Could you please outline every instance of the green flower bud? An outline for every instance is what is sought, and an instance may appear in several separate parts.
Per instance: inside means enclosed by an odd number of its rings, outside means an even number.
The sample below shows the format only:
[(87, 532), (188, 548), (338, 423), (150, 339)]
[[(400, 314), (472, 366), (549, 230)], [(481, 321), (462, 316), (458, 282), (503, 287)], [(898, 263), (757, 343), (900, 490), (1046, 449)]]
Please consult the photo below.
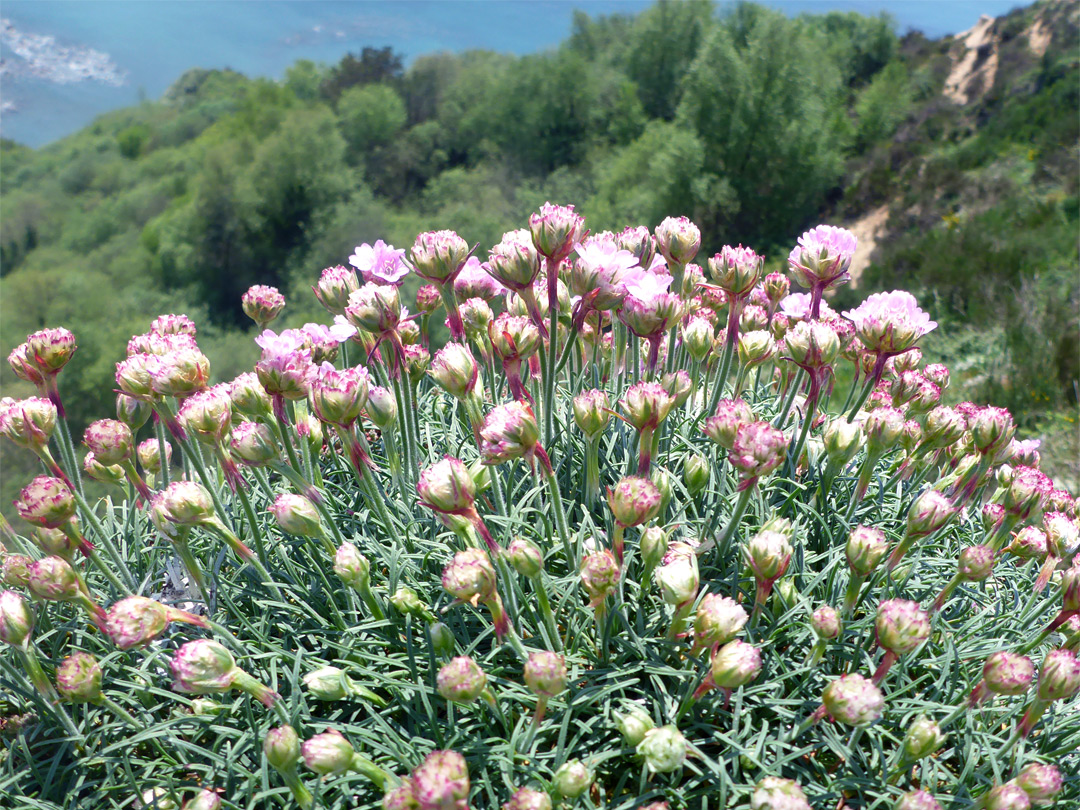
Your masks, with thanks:
[(553, 784), (560, 796), (569, 799), (576, 799), (585, 793), (592, 784), (593, 776), (591, 770), (578, 759), (573, 759), (566, 762), (557, 769), (553, 776)]
[(635, 747), (641, 743), (647, 733), (656, 727), (652, 717), (637, 705), (630, 705), (625, 713), (615, 713), (616, 724), (622, 734), (627, 745)]
[(487, 688), (487, 675), (471, 657), (460, 655), (442, 666), (437, 676), (437, 690), (444, 699), (455, 703), (468, 704), (478, 699)]
[(903, 743), (904, 757), (911, 762), (915, 762), (929, 756), (938, 750), (945, 743), (946, 735), (937, 724), (924, 716), (920, 715), (908, 728)]
[(685, 761), (687, 750), (687, 741), (675, 725), (667, 725), (650, 730), (636, 748), (638, 755), (643, 757), (650, 773), (668, 773), (680, 769)]

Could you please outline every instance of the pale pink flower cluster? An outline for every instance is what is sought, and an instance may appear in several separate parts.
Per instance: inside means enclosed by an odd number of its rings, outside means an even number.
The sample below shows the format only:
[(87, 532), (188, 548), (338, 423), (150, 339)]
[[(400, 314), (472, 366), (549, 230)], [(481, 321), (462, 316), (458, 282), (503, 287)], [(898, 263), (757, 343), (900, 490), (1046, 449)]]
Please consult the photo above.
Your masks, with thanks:
[(405, 253), (404, 249), (397, 249), (378, 239), (373, 246), (365, 243), (356, 247), (354, 252), (349, 258), (349, 263), (358, 269), (366, 282), (370, 282), (398, 286), (409, 271), (402, 260)]
[(872, 294), (858, 307), (842, 314), (854, 323), (858, 337), (868, 350), (884, 354), (894, 354), (902, 352), (914, 345), (916, 341), (938, 326), (927, 314), (920, 309), (914, 296), (909, 292), (899, 290)]
[(820, 225), (803, 234), (789, 255), (788, 262), (796, 278), (802, 286), (823, 288), (848, 281), (848, 270), (857, 246), (857, 240), (854, 234), (846, 229), (827, 225)]

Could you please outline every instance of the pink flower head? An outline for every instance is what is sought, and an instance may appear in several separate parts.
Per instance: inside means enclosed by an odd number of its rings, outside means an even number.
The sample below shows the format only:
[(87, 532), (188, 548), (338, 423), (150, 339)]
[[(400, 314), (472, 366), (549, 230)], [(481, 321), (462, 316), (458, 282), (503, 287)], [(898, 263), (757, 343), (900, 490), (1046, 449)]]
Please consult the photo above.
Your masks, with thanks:
[(411, 774), (412, 793), (419, 810), (467, 810), (470, 782), (467, 766), (463, 757), (456, 752), (447, 750), (431, 752)]
[(914, 296), (907, 291), (897, 291), (878, 293), (869, 296), (857, 309), (847, 311), (842, 314), (854, 323), (858, 337), (869, 351), (888, 355), (900, 353), (915, 345), (918, 340), (936, 327), (937, 323), (929, 319), (929, 315), (920, 309)]
[(185, 333), (162, 333), (151, 330), (147, 333), (131, 337), (128, 342), (126, 351), (128, 356), (143, 354), (161, 356), (180, 349), (198, 349), (197, 344), (193, 336)]
[(787, 440), (782, 432), (767, 422), (757, 421), (745, 424), (738, 428), (729, 457), (732, 464), (740, 470), (744, 480), (739, 486), (740, 491), (754, 484), (759, 477), (766, 475), (778, 467), (783, 460), (787, 447)]
[(684, 265), (694, 259), (700, 247), (701, 239), (700, 229), (685, 216), (679, 217), (669, 217), (662, 221), (655, 231), (655, 235), (658, 251), (669, 264)]
[(575, 212), (572, 205), (561, 206), (547, 202), (538, 211), (530, 215), (529, 223), (532, 241), (538, 253), (553, 262), (563, 261), (573, 250), (575, 245), (584, 237), (584, 218)]
[(257, 325), (263, 328), (278, 317), (286, 302), (284, 297), (276, 287), (261, 285), (253, 285), (242, 295), (242, 308), (246, 315), (255, 321)]
[[(799, 321), (809, 320), (811, 311), (811, 295), (807, 293), (794, 293), (786, 296), (780, 302), (781, 312), (793, 323)], [(836, 318), (836, 314), (825, 301), (820, 302), (819, 320), (828, 320)]]
[(340, 265), (336, 265), (324, 269), (317, 284), (311, 288), (322, 306), (334, 315), (342, 315), (348, 303), (348, 296), (359, 287), (355, 270)]
[(358, 269), (366, 282), (396, 286), (400, 284), (409, 271), (402, 261), (405, 249), (398, 250), (378, 239), (373, 246), (365, 243), (356, 247), (354, 252), (349, 258), (349, 263)]
[(488, 272), (487, 265), (474, 256), (470, 256), (466, 261), (454, 281), (454, 293), (461, 300), (467, 300), (473, 298), (478, 298), (489, 301), (506, 292), (506, 288)]
[(411, 252), (412, 265), (415, 272), (423, 278), (438, 285), (453, 281), (469, 257), (471, 251), (463, 238), (451, 229), (420, 233), (415, 240)]
[(809, 288), (818, 287), (822, 289), (841, 284), (849, 280), (848, 270), (857, 245), (855, 234), (845, 229), (827, 225), (820, 225), (802, 234), (797, 245), (791, 252), (788, 259), (792, 272), (801, 285)]
[(271, 330), (266, 329), (254, 341), (262, 350), (262, 360), (269, 360), (302, 350), (306, 342), (304, 335), (298, 330), (286, 330), (279, 335)]
[(643, 271), (636, 256), (628, 250), (619, 248), (613, 240), (593, 238), (575, 246), (577, 257), (573, 264), (570, 279), (571, 290), (575, 295), (586, 296), (594, 294), (591, 307), (600, 310), (613, 309), (628, 295), (628, 284), (635, 284), (646, 275), (653, 279), (652, 288), (657, 288), (655, 277)]
[(150, 332), (160, 335), (187, 335), (192, 337), (196, 336), (196, 326), (190, 318), (183, 314), (163, 314), (154, 319), (150, 327)]

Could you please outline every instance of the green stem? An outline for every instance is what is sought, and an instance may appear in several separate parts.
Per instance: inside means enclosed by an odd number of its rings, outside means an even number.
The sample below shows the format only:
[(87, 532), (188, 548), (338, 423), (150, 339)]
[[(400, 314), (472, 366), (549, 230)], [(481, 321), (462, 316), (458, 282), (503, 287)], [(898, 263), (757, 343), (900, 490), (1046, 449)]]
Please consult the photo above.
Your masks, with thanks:
[(567, 565), (573, 568), (574, 558), (570, 542), (571, 535), (556, 477), (549, 464), (544, 464), (544, 474), (548, 485), (552, 509), (554, 513), (556, 526), (566, 554)]
[(206, 583), (201, 569), (191, 550), (186, 538), (174, 538), (172, 542), (177, 553), (187, 570), (190, 577), (196, 584), (205, 603), (209, 610), (211, 603)]
[[(93, 530), (96, 539), (104, 548), (114, 566), (124, 574), (124, 578), (128, 584), (119, 586), (126, 597), (132, 595), (135, 581), (129, 569), (113, 543), (110, 535), (106, 533), (96, 514), (79, 491), (72, 491), (77, 504), (82, 511), (83, 517)], [(98, 557), (96, 563), (104, 572), (104, 567)], [(114, 578), (105, 574), (115, 586)]]
[(57, 718), (71, 737), (81, 743), (83, 736), (59, 701), (59, 698), (48, 677), (43, 670), (37, 658), (36, 652), (31, 642), (26, 642), (24, 646), (14, 646), (21, 659), (29, 679), (44, 700), (50, 707)]
[(756, 486), (747, 486), (740, 494), (733, 513), (723, 533), (717, 543), (721, 560), (726, 556), (730, 542), (737, 532), (738, 526), (748, 506)]
[(561, 652), (563, 647), (558, 631), (553, 611), (551, 607), (547, 591), (542, 579), (542, 574), (537, 574), (532, 580), (542, 618), (549, 637), (549, 641), (554, 647), (554, 651)]
[(781, 410), (777, 417), (772, 424), (782, 430), (785, 425), (796, 396), (801, 387), (806, 371), (800, 368), (791, 383), (791, 387), (786, 396)]
[(163, 489), (168, 487), (170, 483), (170, 470), (167, 451), (168, 443), (164, 425), (155, 413), (153, 419), (155, 436), (158, 444), (161, 467), (160, 471), (161, 485)]

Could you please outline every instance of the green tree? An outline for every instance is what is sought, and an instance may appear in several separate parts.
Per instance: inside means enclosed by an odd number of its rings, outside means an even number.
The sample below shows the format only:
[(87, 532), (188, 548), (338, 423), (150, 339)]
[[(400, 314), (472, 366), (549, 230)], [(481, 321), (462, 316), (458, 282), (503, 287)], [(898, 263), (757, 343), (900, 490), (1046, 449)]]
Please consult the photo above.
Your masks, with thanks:
[(391, 87), (380, 83), (349, 88), (343, 93), (338, 103), (338, 113), (341, 131), (347, 145), (350, 159), (354, 162), (364, 161), (372, 150), (387, 146), (398, 134), (406, 123), (406, 108), (401, 96)]
[(800, 24), (760, 7), (740, 7), (728, 22), (714, 30), (688, 72), (678, 122), (696, 132), (704, 147), (703, 186), (707, 189), (729, 184), (738, 207), (699, 197), (700, 224), (706, 232), (733, 234), (761, 249), (786, 242), (822, 206), (827, 191), (837, 184), (842, 170), (844, 111), (839, 70), (828, 60), (819, 59), (821, 41)]

